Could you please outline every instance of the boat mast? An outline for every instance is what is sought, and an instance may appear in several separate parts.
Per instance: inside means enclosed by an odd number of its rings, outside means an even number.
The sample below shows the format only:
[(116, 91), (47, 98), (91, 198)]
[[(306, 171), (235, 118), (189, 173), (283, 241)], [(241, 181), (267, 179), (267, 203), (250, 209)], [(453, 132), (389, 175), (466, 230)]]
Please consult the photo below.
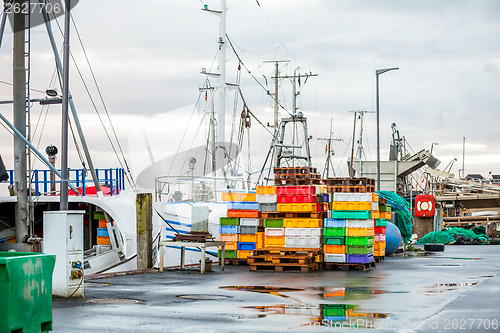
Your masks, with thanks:
[(225, 106), (227, 85), (226, 82), (226, 47), (227, 43), (226, 30), (226, 15), (227, 9), (226, 4), (226, 0), (221, 0), (220, 4), (221, 10), (214, 10), (208, 9), (208, 5), (204, 5), (203, 10), (219, 17), (219, 41), (218, 69), (219, 73), (217, 74), (219, 81), (219, 105), (216, 122), (217, 126), (216, 137), (217, 142), (215, 154), (216, 166), (221, 169), (220, 173), (224, 175), (225, 137)]
[[(25, 52), (25, 14), (20, 10), (18, 14), (14, 10), (14, 27), (13, 50), (13, 102), (14, 124), (15, 128), (26, 138), (26, 75)], [(27, 197), (27, 157), (26, 144), (22, 141), (14, 137), (14, 163), (15, 183), (14, 188), (17, 199), (15, 224), (16, 228), (16, 243), (22, 243), (26, 242), (28, 236), (29, 230), (28, 226), (29, 220), (28, 216), (29, 208)], [(24, 0), (15, 0), (13, 6), (22, 7)]]

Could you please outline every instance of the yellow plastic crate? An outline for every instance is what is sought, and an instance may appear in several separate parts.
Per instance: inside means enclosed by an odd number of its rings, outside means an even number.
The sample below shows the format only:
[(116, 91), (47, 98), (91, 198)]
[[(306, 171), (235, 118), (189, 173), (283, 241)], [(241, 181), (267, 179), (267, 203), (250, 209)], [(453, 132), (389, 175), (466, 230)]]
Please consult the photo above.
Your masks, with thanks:
[[(225, 246), (225, 250), (237, 250), (237, 242), (226, 242)], [(222, 250), (222, 247), (219, 247), (220, 250)]]
[(276, 194), (276, 186), (257, 186), (256, 189), (257, 194), (267, 194), (272, 195)]
[(323, 248), (324, 253), (335, 254), (344, 254), (345, 252), (345, 245), (324, 245)]
[(375, 250), (375, 248), (373, 254), (375, 256), (385, 256), (385, 248), (383, 249), (379, 249)]
[(317, 207), (316, 203), (300, 203), (286, 204), (282, 204), (278, 203), (277, 208), (278, 212), (282, 212), (303, 213), (316, 213), (317, 211)]
[(232, 192), (223, 192), (221, 195), (221, 201), (234, 201), (239, 202), (243, 201), (250, 202), (256, 202), (256, 193), (252, 193)]
[(381, 218), (379, 216), (379, 214), (381, 212), (378, 211), (372, 211), (372, 217), (370, 218), (375, 219)]
[(257, 243), (257, 240), (258, 238), (256, 234), (239, 234), (238, 237), (238, 241), (241, 242), (248, 242)]
[(333, 201), (332, 204), (331, 209), (334, 210), (371, 210), (372, 208), (372, 203), (370, 202), (365, 202), (357, 201), (359, 202), (353, 201)]
[(346, 228), (346, 236), (361, 237), (375, 236), (374, 235), (374, 228)]
[(383, 249), (385, 249), (386, 245), (386, 242), (384, 241), (375, 241), (373, 245), (374, 245), (374, 250)]
[(297, 218), (291, 218), (293, 219), (284, 219), (283, 222), (283, 226), (286, 228), (321, 228), (322, 226), (322, 222), (324, 222), (320, 219)]
[(345, 315), (347, 316), (345, 317), (366, 317), (370, 315), (372, 315), (367, 313), (354, 312), (353, 309), (346, 309)]
[(253, 251), (238, 250), (237, 253), (237, 258), (240, 259), (247, 259), (248, 256), (251, 256)]
[(392, 216), (391, 213), (392, 212), (379, 212), (379, 218), (383, 219), (387, 219), (390, 220)]
[(322, 254), (318, 254), (320, 255), (316, 255), (315, 258), (315, 262), (320, 263), (322, 263), (324, 260), (324, 255)]
[(219, 239), (220, 241), (231, 242), (238, 242), (238, 234), (219, 234)]
[(264, 239), (264, 247), (284, 247), (285, 241), (285, 236), (265, 236)]

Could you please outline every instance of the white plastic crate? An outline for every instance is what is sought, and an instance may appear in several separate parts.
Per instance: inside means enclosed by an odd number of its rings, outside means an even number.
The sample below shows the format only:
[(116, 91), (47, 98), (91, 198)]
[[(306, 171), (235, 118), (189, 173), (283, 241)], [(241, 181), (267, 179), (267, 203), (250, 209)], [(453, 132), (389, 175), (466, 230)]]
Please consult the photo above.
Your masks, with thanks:
[(386, 234), (375, 234), (375, 241), (385, 241), (386, 239)]
[(240, 218), (240, 226), (261, 226), (262, 224), (261, 219), (255, 218)]
[(324, 262), (345, 263), (343, 262), (346, 262), (346, 255), (344, 254), (331, 254), (325, 253), (324, 256)]
[(354, 201), (359, 202), (372, 202), (372, 193), (347, 193), (337, 192), (333, 194), (333, 201), (337, 201), (352, 202)]
[(306, 304), (293, 305), (286, 304), (285, 307), (285, 314), (297, 314), (304, 315), (321, 316), (321, 310), (320, 306), (316, 305)]
[(265, 236), (284, 236), (285, 234), (285, 228), (265, 228)]
[(277, 203), (277, 196), (276, 194), (272, 195), (268, 194), (257, 194), (257, 202), (260, 203)]
[(346, 227), (349, 228), (372, 228), (374, 225), (374, 220), (372, 219), (347, 219), (346, 222)]
[(320, 248), (322, 245), (322, 238), (320, 237), (295, 237), (285, 236), (285, 242), (284, 246), (287, 247), (308, 248)]
[(377, 202), (372, 202), (372, 211), (379, 211), (379, 203)]
[(298, 237), (308, 237), (312, 236), (314, 237), (318, 237), (322, 236), (322, 234), (323, 228), (285, 228), (285, 236)]

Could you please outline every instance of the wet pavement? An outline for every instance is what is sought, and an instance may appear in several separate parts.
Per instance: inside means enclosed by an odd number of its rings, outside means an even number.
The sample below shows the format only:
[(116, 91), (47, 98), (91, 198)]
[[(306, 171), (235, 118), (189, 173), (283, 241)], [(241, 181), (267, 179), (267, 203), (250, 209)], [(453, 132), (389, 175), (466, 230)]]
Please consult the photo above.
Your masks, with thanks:
[(325, 330), (370, 332), (374, 329), (385, 332), (451, 332), (455, 331), (500, 332), (500, 246), (447, 246), (444, 252), (427, 255), (419, 254), (389, 257), (369, 272), (349, 271), (322, 271), (310, 273), (280, 272), (250, 272), (247, 266), (226, 266), (226, 272), (220, 272), (218, 266), (214, 266), (215, 271), (202, 275), (195, 271), (169, 271), (109, 277), (87, 280), (85, 284), (85, 300), (54, 299), (53, 308), (54, 332), (255, 332), (300, 331), (312, 332)]

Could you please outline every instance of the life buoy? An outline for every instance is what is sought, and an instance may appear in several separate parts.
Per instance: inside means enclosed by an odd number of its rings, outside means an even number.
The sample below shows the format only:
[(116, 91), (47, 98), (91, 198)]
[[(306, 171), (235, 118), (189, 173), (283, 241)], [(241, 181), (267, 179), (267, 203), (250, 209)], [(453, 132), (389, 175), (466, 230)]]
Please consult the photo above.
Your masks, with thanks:
[(433, 195), (418, 195), (415, 199), (415, 215), (419, 217), (431, 217), (435, 215), (435, 199)]

